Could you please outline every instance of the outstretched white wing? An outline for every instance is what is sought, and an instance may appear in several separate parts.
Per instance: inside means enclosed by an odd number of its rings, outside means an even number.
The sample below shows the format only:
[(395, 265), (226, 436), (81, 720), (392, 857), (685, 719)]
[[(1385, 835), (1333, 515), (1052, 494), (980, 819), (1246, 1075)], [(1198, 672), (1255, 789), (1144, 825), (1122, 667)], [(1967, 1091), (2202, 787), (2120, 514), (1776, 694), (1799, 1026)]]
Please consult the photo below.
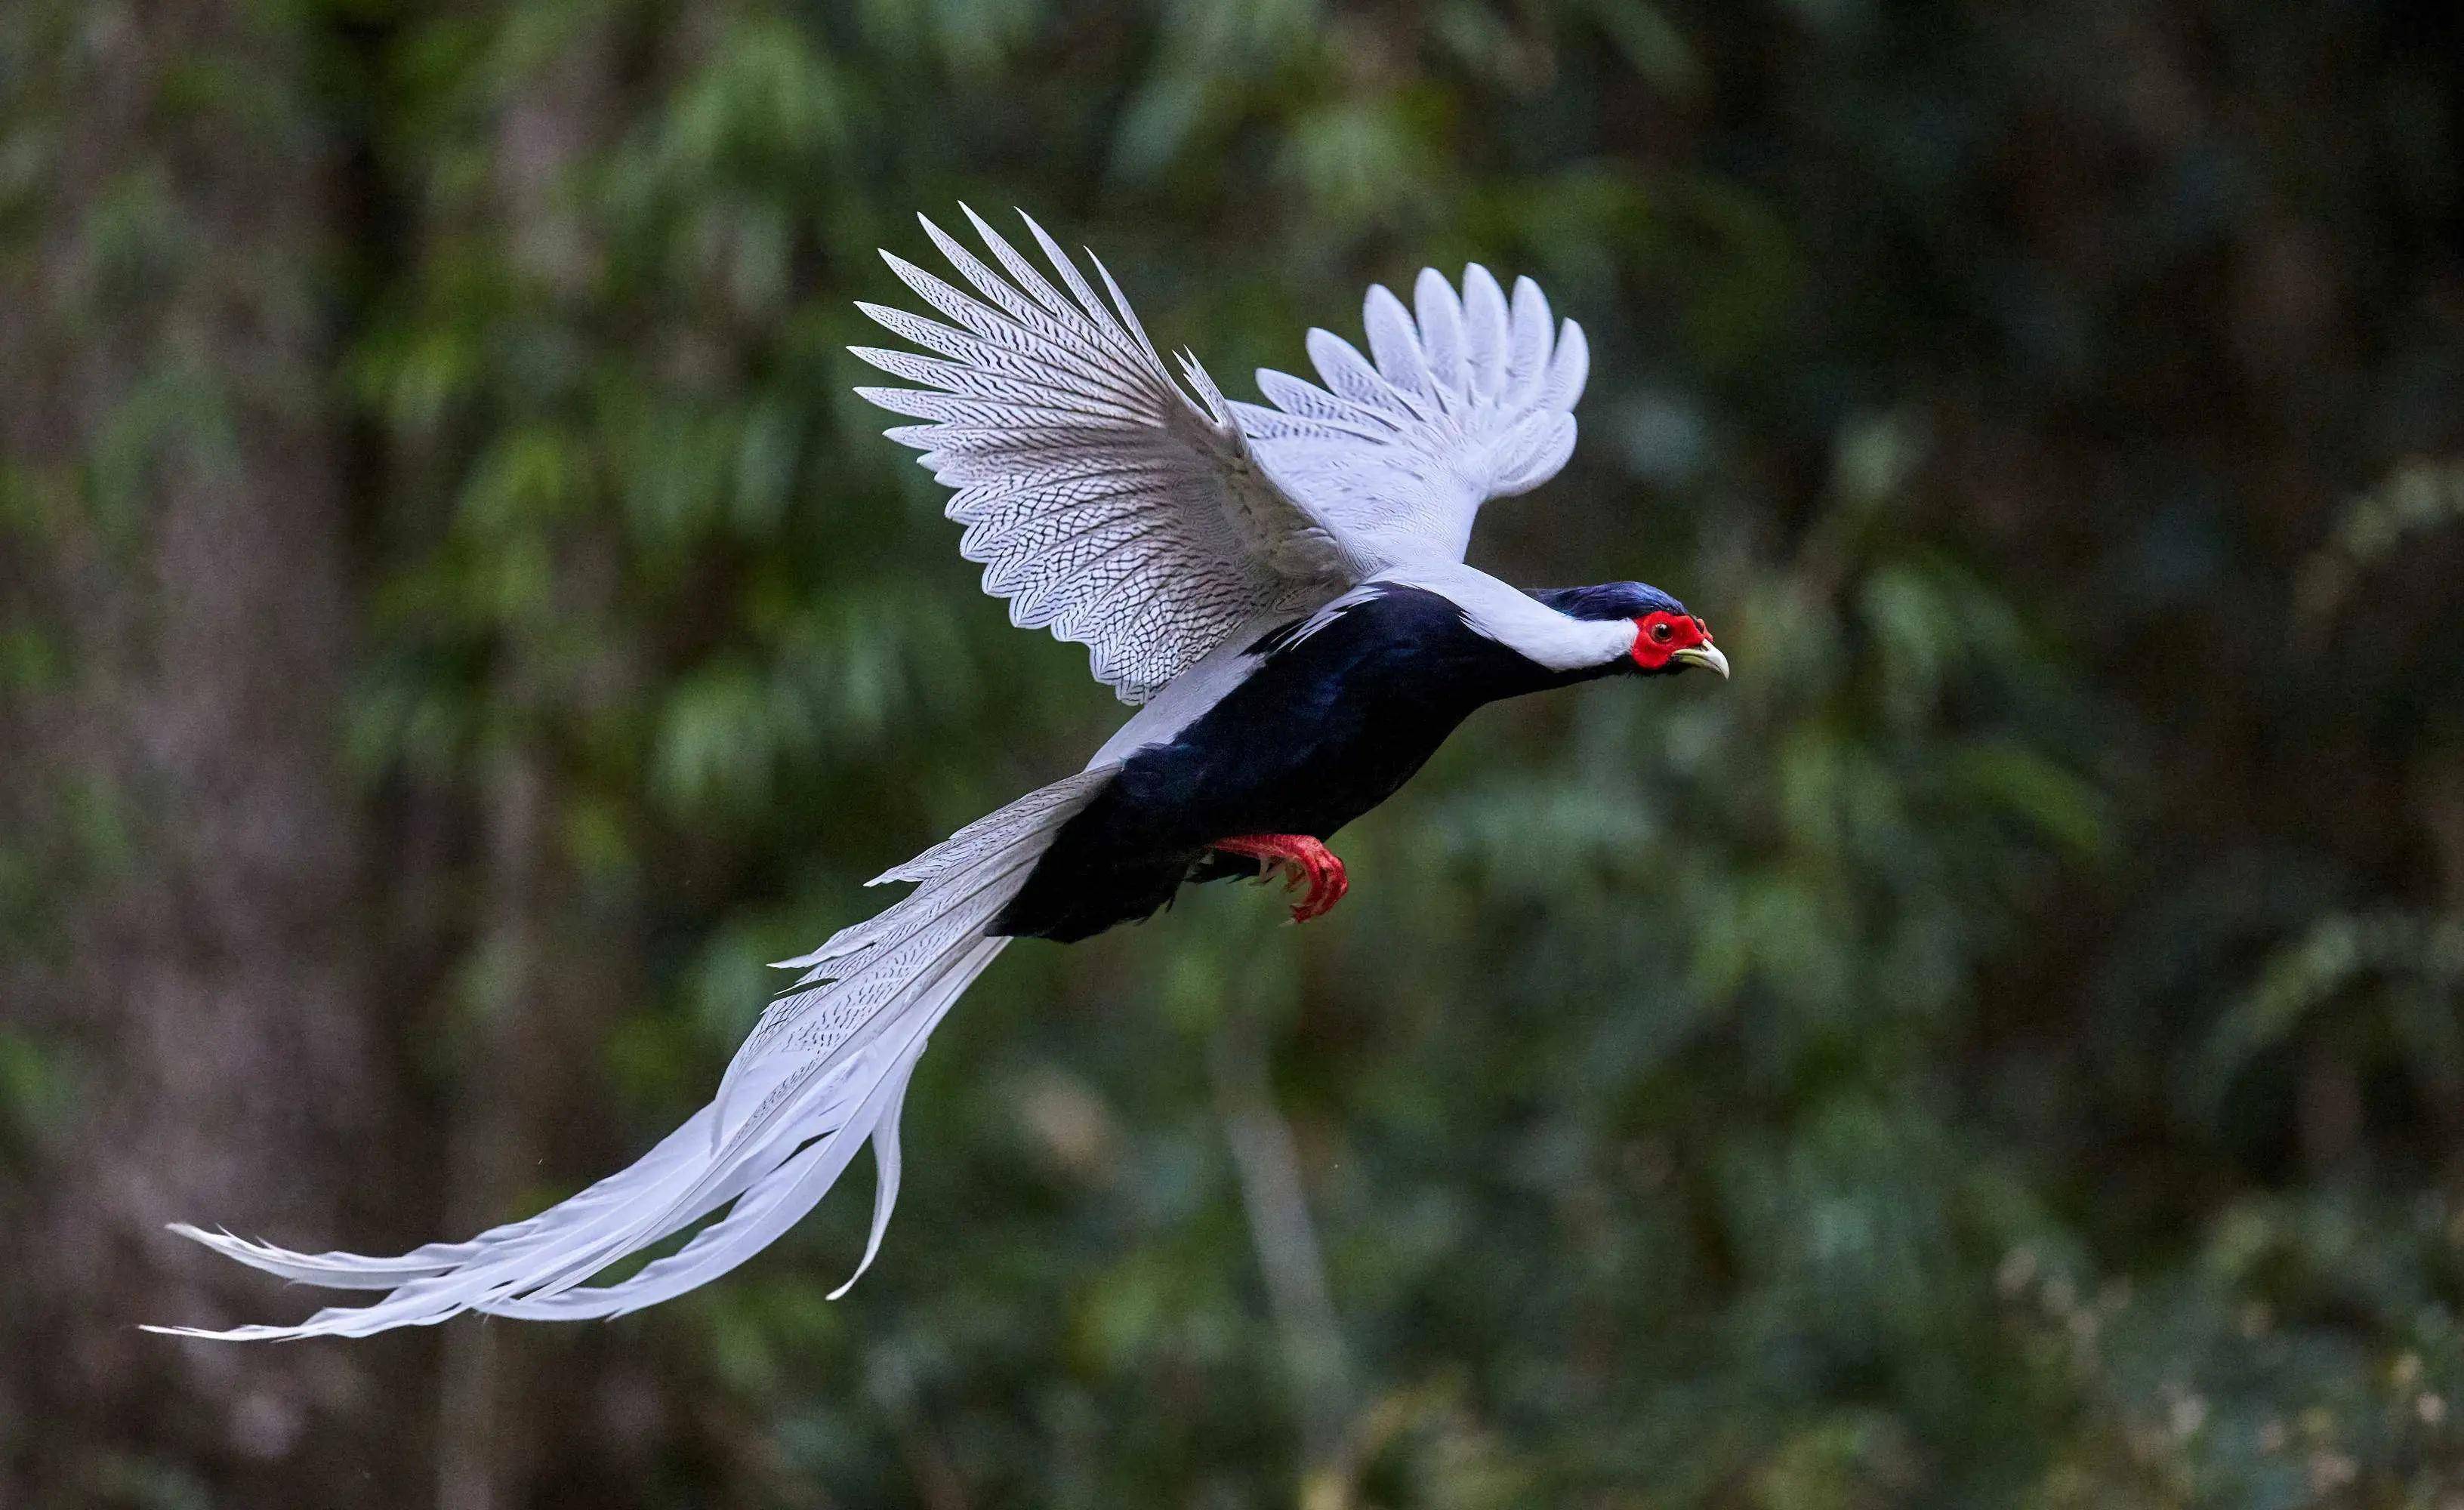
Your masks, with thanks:
[(1417, 318), (1382, 285), (1369, 290), (1363, 317), (1374, 363), (1352, 345), (1322, 328), (1309, 331), (1306, 343), (1325, 388), (1273, 370), (1257, 374), (1261, 388), (1275, 406), (1231, 405), (1269, 473), (1290, 497), (1340, 536), (1359, 565), (1375, 571), (1432, 559), (1462, 560), (1478, 510), (1485, 500), (1526, 492), (1557, 473), (1573, 450), (1577, 430), (1571, 411), (1588, 376), (1588, 345), (1572, 319), (1554, 328), (1547, 300), (1529, 277), (1517, 279), (1510, 304), (1490, 274), (1474, 264), (1465, 270), (1462, 295), (1434, 269), (1422, 271), (1416, 285)]
[(1146, 700), (1264, 608), (1321, 601), (1351, 580), (1342, 552), (1261, 471), (1220, 392), (1191, 355), (1178, 358), (1196, 401), (1175, 382), (1108, 272), (1094, 264), (1111, 302), (1099, 297), (1068, 256), (1029, 218), (1025, 222), (1067, 291), (1066, 295), (970, 209), (966, 213), (1006, 278), (926, 219), (925, 231), (979, 298), (885, 251), (890, 267), (950, 324), (870, 304), (859, 305), (871, 318), (931, 355), (856, 347), (857, 357), (921, 388), (859, 388), (872, 404), (928, 423), (890, 428), (954, 492), (946, 512), (965, 526), (960, 552), (984, 566), (984, 590), (1009, 602), (1012, 621), (1089, 646), (1094, 675), (1133, 705)]

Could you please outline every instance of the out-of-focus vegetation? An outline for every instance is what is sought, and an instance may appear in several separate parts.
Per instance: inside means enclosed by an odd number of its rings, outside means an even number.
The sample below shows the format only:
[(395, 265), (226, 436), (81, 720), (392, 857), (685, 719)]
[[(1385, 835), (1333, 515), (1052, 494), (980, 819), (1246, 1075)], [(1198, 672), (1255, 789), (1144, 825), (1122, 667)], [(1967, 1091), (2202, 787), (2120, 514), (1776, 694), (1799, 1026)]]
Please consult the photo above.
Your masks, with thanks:
[[(15, 0), (0, 20), (0, 1500), (32, 1505), (1667, 1506), (2452, 1506), (2464, 1472), (2464, 29), (2452, 7), (1442, 1), (1419, 4), (394, 0)], [(1232, 887), (1087, 947), (1015, 949), (939, 1035), (909, 1104), (906, 1196), (881, 1265), (835, 1305), (867, 1214), (858, 1191), (713, 1290), (607, 1327), (486, 1325), (248, 1352), (139, 1336), (133, 1321), (251, 1319), (308, 1302), (159, 1235), (172, 1217), (369, 1250), (509, 1219), (627, 1158), (701, 1100), (788, 955), (879, 902), (860, 880), (1083, 757), (1120, 716), (1072, 648), (1013, 631), (958, 558), (935, 491), (850, 395), (856, 298), (894, 292), (872, 252), (957, 203), (1025, 208), (1113, 266), (1160, 341), (1195, 346), (1228, 385), (1426, 262), (1533, 274), (1595, 342), (1581, 451), (1560, 480), (1485, 521), (1475, 558), (1521, 582), (1649, 579), (1712, 620), (1738, 680), (1595, 688), (1478, 718), (1403, 796), (1345, 836), (1353, 899), (1306, 930)]]

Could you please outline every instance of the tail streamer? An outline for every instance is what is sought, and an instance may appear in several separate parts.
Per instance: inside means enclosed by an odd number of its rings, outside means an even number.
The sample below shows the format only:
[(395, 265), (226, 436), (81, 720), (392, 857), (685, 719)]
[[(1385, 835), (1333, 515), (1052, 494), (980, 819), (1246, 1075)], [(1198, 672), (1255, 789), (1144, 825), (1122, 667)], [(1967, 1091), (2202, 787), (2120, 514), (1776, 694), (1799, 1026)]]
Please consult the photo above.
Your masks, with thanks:
[[(871, 1231), (855, 1274), (831, 1296), (843, 1295), (875, 1259), (895, 1201), (901, 1171), (899, 1120), (908, 1083), (935, 1025), (1009, 942), (985, 930), (1020, 888), (1060, 827), (1087, 804), (1116, 768), (1100, 765), (1010, 803), (872, 883), (915, 883), (910, 895), (782, 967), (803, 970), (795, 988), (771, 1005), (733, 1060), (714, 1099), (635, 1163), (546, 1211), (460, 1242), (431, 1243), (397, 1257), (300, 1253), (182, 1223), (170, 1229), (233, 1259), (296, 1282), (335, 1289), (390, 1291), (371, 1305), (325, 1307), (297, 1325), (148, 1326), (147, 1331), (238, 1342), (365, 1335), (400, 1326), (433, 1324), (467, 1311), (539, 1321), (614, 1317), (668, 1299), (722, 1276), (772, 1242), (817, 1205), (869, 1142), (878, 1174)], [(613, 1284), (585, 1283), (606, 1267), (672, 1237), (725, 1208), (679, 1249)]]

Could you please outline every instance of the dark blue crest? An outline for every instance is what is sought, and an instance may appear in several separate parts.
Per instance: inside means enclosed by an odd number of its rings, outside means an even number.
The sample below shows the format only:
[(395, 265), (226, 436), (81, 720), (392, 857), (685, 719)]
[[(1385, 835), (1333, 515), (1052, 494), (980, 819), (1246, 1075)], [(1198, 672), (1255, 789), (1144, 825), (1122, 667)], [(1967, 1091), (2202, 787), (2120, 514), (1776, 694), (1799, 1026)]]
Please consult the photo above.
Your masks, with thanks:
[(1645, 583), (1623, 581), (1575, 587), (1526, 590), (1532, 598), (1572, 618), (1593, 622), (1639, 618), (1657, 611), (1684, 617), (1686, 610), (1674, 597)]

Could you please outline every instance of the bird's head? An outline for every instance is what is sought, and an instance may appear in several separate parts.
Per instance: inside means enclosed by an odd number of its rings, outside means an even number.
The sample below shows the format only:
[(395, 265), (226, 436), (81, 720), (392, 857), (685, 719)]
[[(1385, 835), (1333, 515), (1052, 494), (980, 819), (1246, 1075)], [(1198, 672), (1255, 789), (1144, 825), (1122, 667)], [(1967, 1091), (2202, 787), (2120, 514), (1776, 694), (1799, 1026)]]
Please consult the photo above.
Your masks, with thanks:
[(1628, 581), (1572, 588), (1537, 590), (1531, 596), (1570, 618), (1595, 623), (1629, 621), (1635, 629), (1632, 644), (1610, 668), (1643, 674), (1672, 674), (1690, 667), (1704, 667), (1727, 678), (1730, 670), (1707, 625), (1668, 594), (1643, 583)]

